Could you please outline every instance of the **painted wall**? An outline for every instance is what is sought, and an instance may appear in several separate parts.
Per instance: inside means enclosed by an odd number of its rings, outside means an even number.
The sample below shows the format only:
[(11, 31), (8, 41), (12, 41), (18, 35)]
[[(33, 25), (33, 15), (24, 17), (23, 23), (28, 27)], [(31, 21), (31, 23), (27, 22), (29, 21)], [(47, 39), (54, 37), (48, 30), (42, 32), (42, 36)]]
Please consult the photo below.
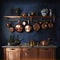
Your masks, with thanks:
[[(23, 43), (29, 42), (29, 40), (42, 41), (40, 40), (48, 39), (50, 36), (52, 39), (52, 43), (57, 45), (60, 46), (59, 42), (60, 44), (60, 16), (59, 18), (60, 14), (60, 7), (59, 9), (60, 4), (59, 1), (54, 1), (56, 2), (51, 1), (47, 1), (47, 0), (46, 1), (42, 0), (43, 1), (36, 0), (34, 1), (35, 0), (31, 1), (27, 0), (29, 1), (25, 0), (24, 2), (22, 1), (18, 1), (20, 0), (16, 1), (12, 0), (14, 1), (3, 1), (2, 8), (2, 14), (3, 16), (2, 17), (6, 15), (12, 15), (11, 12), (11, 8), (15, 8), (13, 9), (17, 8), (21, 8), (22, 11), (20, 12), (23, 13), (23, 12), (27, 13), (32, 11), (37, 12), (37, 13), (41, 11), (41, 9), (45, 8), (49, 8), (47, 9), (52, 8), (54, 10), (56, 17), (56, 19), (55, 24), (56, 24), (53, 32), (48, 29), (46, 30), (41, 30), (37, 32), (33, 31), (29, 33), (27, 33), (24, 31), (23, 33), (19, 33), (15, 32), (13, 33), (9, 32), (8, 28), (6, 26), (6, 21), (3, 21), (7, 19), (3, 18), (1, 19), (2, 23), (1, 21), (2, 28), (1, 26), (2, 30), (1, 28), (2, 34), (1, 32), (2, 39), (1, 37), (2, 43), (2, 45), (6, 45), (7, 43), (7, 41), (10, 37), (10, 35), (14, 35), (14, 39), (18, 38), (16, 37), (18, 33), (19, 37), (19, 39), (24, 39), (20, 42)], [(17, 23), (18, 22), (13, 22), (13, 26), (15, 26)], [(25, 19), (20, 19), (23, 20)], [(27, 9), (28, 7), (28, 11)], [(9, 20), (11, 20), (10, 18)], [(51, 32), (51, 36), (50, 34)]]

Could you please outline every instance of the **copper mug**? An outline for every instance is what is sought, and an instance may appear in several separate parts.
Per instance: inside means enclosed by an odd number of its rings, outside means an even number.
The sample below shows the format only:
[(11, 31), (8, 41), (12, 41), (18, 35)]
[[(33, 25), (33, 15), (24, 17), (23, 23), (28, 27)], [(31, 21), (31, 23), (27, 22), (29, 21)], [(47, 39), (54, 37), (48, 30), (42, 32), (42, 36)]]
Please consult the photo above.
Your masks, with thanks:
[(40, 43), (40, 45), (44, 46), (48, 46), (50, 42), (50, 40), (42, 40)]

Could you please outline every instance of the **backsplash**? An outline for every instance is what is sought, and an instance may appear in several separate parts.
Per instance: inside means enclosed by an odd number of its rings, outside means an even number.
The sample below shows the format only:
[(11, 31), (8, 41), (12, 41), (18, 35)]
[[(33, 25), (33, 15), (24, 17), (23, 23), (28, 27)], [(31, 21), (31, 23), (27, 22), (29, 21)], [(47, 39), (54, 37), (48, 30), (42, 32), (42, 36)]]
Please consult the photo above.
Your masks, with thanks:
[[(8, 15), (6, 16), (11, 15), (13, 15), (10, 10), (12, 9), (10, 8), (17, 9), (15, 8), (20, 8), (21, 9), (21, 13), (24, 13), (22, 12), (27, 13), (29, 12), (30, 14), (31, 11), (38, 12), (36, 13), (41, 12), (41, 9), (46, 8), (50, 9), (51, 8), (52, 8), (56, 16), (55, 27), (52, 33), (51, 29), (50, 31), (49, 29), (45, 30), (41, 30), (37, 32), (33, 31), (29, 33), (25, 32), (25, 31), (21, 33), (16, 32), (16, 31), (12, 33), (10, 32), (9, 31), (9, 30), (6, 26), (6, 21), (3, 20), (6, 20), (6, 18), (2, 18), (1, 20), (2, 22), (1, 23), (2, 27), (1, 31), (2, 31), (1, 35), (2, 35), (1, 39), (2, 41), (2, 45), (7, 45), (7, 41), (10, 37), (10, 35), (13, 35), (15, 40), (16, 39), (18, 34), (19, 36), (19, 40), (22, 39), (24, 39), (20, 42), (22, 43), (26, 43), (30, 41), (28, 40), (34, 40), (39, 42), (39, 41), (47, 39), (46, 40), (49, 38), (52, 38), (52, 43), (57, 45), (60, 46), (59, 42), (60, 44), (60, 16), (59, 18), (60, 14), (60, 8), (56, 7), (60, 5), (58, 2), (50, 2), (50, 3), (46, 0), (47, 2), (36, 0), (38, 1), (34, 0), (36, 1), (26, 1), (28, 2), (24, 1), (26, 2), (20, 1), (11, 1), (7, 2), (9, 1), (4, 1), (2, 7), (2, 15), (4, 16)], [(18, 22), (13, 22), (11, 23), (15, 26)], [(8, 19), (9, 20), (14, 20), (12, 19)], [(23, 20), (25, 19), (20, 19)], [(28, 7), (28, 11), (27, 9)], [(50, 34), (51, 34), (51, 35), (50, 36)]]

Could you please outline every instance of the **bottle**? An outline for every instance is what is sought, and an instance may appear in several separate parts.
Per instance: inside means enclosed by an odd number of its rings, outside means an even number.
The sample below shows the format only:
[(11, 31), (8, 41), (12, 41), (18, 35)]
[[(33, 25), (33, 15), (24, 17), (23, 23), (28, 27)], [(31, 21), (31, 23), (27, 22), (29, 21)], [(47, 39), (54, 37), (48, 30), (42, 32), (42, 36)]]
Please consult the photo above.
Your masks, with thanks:
[(17, 39), (15, 40), (15, 44), (18, 45), (20, 44), (19, 37), (19, 35), (17, 35)]
[(49, 11), (49, 16), (52, 16), (52, 9), (49, 9), (50, 13)]
[(8, 41), (8, 45), (13, 45), (14, 40), (12, 35), (10, 35), (10, 37)]

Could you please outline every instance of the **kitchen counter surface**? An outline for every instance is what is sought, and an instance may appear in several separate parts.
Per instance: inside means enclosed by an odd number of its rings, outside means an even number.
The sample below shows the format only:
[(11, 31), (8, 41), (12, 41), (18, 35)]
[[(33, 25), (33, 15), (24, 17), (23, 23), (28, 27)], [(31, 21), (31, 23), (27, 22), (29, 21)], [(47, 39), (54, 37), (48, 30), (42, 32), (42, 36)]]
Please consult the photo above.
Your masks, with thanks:
[(2, 46), (2, 48), (23, 48), (21, 47), (29, 48), (56, 48), (58, 47), (54, 45), (44, 46), (32, 46), (34, 47), (30, 46), (11, 46), (5, 45), (7, 46)]

